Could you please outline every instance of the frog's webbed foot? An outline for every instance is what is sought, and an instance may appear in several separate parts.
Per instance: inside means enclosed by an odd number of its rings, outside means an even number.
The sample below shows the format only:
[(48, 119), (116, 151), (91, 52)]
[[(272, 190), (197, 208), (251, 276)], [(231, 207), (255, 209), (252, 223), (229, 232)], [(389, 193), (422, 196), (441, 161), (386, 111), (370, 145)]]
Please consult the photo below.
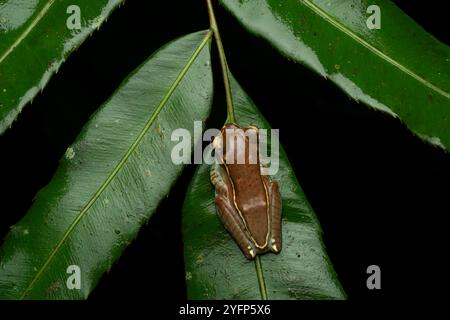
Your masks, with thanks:
[(239, 218), (238, 213), (226, 198), (220, 195), (215, 198), (215, 201), (219, 215), (219, 216), (228, 232), (231, 234), (244, 254), (248, 259), (254, 259), (257, 253), (257, 251), (254, 245), (248, 236), (245, 231), (245, 227), (242, 222)]
[(269, 196), (269, 201), (270, 205), (269, 209), (269, 213), (271, 221), (271, 227), (269, 243), (269, 247), (271, 251), (275, 253), (279, 253), (282, 247), (281, 230), (282, 207), (281, 196), (280, 197), (278, 182), (274, 181), (269, 182), (266, 177), (267, 188)]

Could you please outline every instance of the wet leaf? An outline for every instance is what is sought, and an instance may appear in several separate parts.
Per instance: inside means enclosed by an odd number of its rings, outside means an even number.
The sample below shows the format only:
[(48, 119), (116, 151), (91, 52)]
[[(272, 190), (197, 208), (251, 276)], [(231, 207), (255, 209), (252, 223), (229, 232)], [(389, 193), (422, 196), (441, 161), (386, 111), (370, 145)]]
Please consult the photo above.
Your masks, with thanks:
[[(324, 77), (332, 81), (352, 98), (373, 108), (399, 118), (414, 133), (431, 144), (449, 150), (450, 146), (450, 48), (427, 33), (390, 1), (384, 0), (340, 1), (318, 0), (221, 0), (222, 4), (252, 33), (265, 39), (289, 59), (302, 64)], [(374, 4), (380, 9), (380, 29), (372, 29), (375, 17)]]
[[(193, 299), (260, 299), (261, 295), (254, 262), (246, 259), (217, 216), (214, 202), (215, 192), (209, 178), (210, 166), (203, 163), (198, 169), (188, 189), (183, 209), (183, 227), (186, 275), (188, 298)], [(345, 295), (325, 251), (321, 236), (321, 227), (296, 178), (284, 150), (280, 149), (280, 167), (278, 172), (273, 178), (280, 183), (283, 209), (282, 231), (283, 235), (283, 250), (277, 255), (271, 253), (261, 256), (264, 279), (269, 299), (344, 299)], [(242, 126), (255, 125), (261, 128), (270, 129), (269, 125), (253, 103), (233, 78), (232, 84), (237, 122)]]
[[(211, 31), (196, 33), (182, 38), (166, 46), (153, 55), (127, 79), (123, 83), (112, 97), (92, 117), (75, 142), (67, 151), (55, 175), (49, 185), (39, 192), (33, 205), (24, 218), (11, 229), (0, 251), (0, 299), (81, 299), (87, 297), (102, 276), (120, 256), (127, 246), (136, 236), (140, 228), (150, 217), (163, 197), (167, 194), (184, 167), (171, 161), (171, 150), (175, 143), (171, 141), (171, 132), (178, 128), (185, 128), (192, 133), (194, 121), (204, 121), (210, 112), (213, 88), (210, 54)], [(70, 265), (79, 266), (81, 273), (81, 290), (71, 290), (65, 285), (70, 275), (66, 271)]]
[(0, 2), (0, 135), (4, 132), (13, 122), (24, 107), (44, 88), (51, 77), (73, 51), (107, 19), (110, 13), (125, 0), (102, 0), (90, 1), (48, 0), (44, 1), (32, 0), (11, 0)]

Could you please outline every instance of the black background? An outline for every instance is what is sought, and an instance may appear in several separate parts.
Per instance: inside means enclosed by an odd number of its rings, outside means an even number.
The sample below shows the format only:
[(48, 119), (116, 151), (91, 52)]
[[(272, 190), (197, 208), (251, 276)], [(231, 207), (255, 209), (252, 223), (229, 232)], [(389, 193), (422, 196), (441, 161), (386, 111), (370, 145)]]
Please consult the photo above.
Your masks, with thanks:
[[(301, 66), (288, 61), (282, 57), (264, 41), (251, 36), (226, 12), (218, 6), (217, 14), (231, 70), (274, 128), (280, 128), (280, 137), (301, 184), (321, 223), (328, 252), (340, 280), (350, 300), (393, 300), (406, 297), (433, 298), (439, 296), (435, 289), (446, 286), (446, 226), (443, 219), (450, 213), (450, 155), (425, 144), (410, 134), (400, 122), (352, 101), (332, 84)], [(104, 26), (83, 44), (68, 60), (57, 75), (52, 78), (48, 86), (22, 114), (12, 128), (0, 137), (0, 166), (2, 170), (0, 182), (0, 239), (26, 213), (36, 192), (50, 181), (60, 159), (90, 115), (111, 95), (124, 78), (154, 51), (170, 40), (188, 33), (208, 28), (209, 24), (204, 1), (144, 1), (128, 0), (123, 7), (113, 13)], [(181, 206), (186, 188), (195, 169), (191, 167), (186, 170), (168, 198), (113, 268), (102, 280), (90, 297), (94, 300), (120, 299), (129, 300), (180, 300), (186, 298), (181, 233)], [(406, 1), (394, 1), (410, 16), (441, 41), (449, 44), (448, 20), (443, 1)], [(369, 291), (366, 287), (366, 267), (372, 264), (380, 265), (382, 272), (382, 290)], [(219, 84), (216, 99), (220, 108), (224, 99)]]

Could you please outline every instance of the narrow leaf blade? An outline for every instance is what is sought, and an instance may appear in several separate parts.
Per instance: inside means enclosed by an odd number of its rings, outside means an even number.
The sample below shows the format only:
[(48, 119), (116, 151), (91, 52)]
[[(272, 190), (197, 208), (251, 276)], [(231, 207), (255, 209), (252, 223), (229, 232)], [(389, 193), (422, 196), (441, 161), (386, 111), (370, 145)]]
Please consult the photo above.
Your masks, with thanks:
[[(222, 4), (252, 33), (265, 39), (289, 59), (302, 64), (324, 77), (332, 81), (352, 98), (373, 108), (399, 118), (416, 135), (433, 145), (449, 150), (450, 146), (450, 48), (427, 33), (390, 1), (384, 0), (340, 1), (318, 0), (288, 0), (284, 1), (272, 0), (221, 0)], [(369, 6), (378, 5), (381, 15), (381, 29), (368, 29), (367, 23), (372, 11), (367, 12)]]
[[(124, 82), (117, 91), (91, 119), (73, 145), (68, 149), (51, 183), (39, 192), (33, 205), (25, 217), (16, 225), (12, 227), (0, 251), (0, 299), (79, 299), (86, 298), (104, 273), (109, 270), (127, 246), (136, 236), (139, 229), (150, 217), (163, 197), (167, 195), (183, 167), (172, 163), (171, 156), (171, 133), (178, 128), (192, 129), (194, 121), (204, 121), (210, 112), (213, 88), (210, 61), (210, 47), (211, 31), (186, 36), (168, 45), (153, 55)], [(65, 272), (70, 265), (80, 266), (81, 274), (81, 290), (69, 290), (65, 283), (70, 275)]]
[[(125, 0), (98, 0), (94, 1), (86, 0), (79, 1), (59, 0), (48, 0), (44, 1), (28, 0), (22, 1), (12, 0), (0, 2), (0, 135), (4, 132), (12, 123), (24, 107), (28, 103), (43, 89), (51, 77), (73, 51), (107, 19), (110, 13)], [(81, 23), (80, 29), (72, 29), (73, 27), (78, 28), (75, 22), (78, 17)], [(80, 9), (74, 9), (74, 4)]]
[[(209, 178), (210, 165), (201, 165), (194, 176), (187, 193), (183, 209), (183, 225), (186, 278), (189, 299), (261, 299), (254, 261), (246, 259), (225, 229), (217, 216), (214, 202), (215, 192)], [(266, 254), (261, 257), (263, 273), (269, 299), (344, 299), (345, 295), (325, 251), (321, 236), (320, 225), (297, 180), (284, 151), (280, 147), (280, 169), (273, 178), (280, 183), (283, 209), (283, 248), (280, 254)], [(233, 93), (237, 120), (240, 126), (256, 125), (260, 128), (270, 129), (269, 125), (253, 103), (233, 78), (231, 82)]]

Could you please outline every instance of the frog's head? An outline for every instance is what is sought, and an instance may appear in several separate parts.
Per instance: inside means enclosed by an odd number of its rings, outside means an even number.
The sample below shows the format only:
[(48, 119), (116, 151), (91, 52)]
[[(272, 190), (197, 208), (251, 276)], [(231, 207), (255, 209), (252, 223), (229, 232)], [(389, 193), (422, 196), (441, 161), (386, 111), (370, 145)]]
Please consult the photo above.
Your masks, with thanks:
[(223, 126), (219, 135), (214, 138), (213, 145), (215, 150), (221, 160), (224, 161), (220, 163), (233, 164), (250, 164), (255, 165), (259, 163), (259, 157), (258, 138), (259, 132), (258, 128), (251, 126), (244, 128), (232, 123), (230, 123)]

